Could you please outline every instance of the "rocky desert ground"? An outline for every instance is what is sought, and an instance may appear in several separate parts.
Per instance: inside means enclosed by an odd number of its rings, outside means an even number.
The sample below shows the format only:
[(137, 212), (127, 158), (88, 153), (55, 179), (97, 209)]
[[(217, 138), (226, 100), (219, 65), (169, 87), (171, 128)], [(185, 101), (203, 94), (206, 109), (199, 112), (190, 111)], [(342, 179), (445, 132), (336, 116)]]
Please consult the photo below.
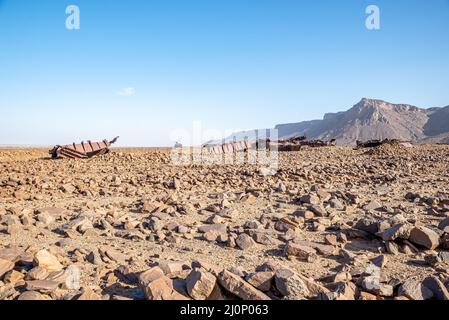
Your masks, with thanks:
[(162, 299), (166, 300), (243, 299), (265, 300), (270, 299), (371, 300), (395, 299), (408, 300), (449, 299), (449, 145), (426, 145), (409, 147), (384, 145), (373, 149), (355, 149), (348, 147), (313, 148), (280, 154), (279, 170), (271, 172), (258, 165), (204, 165), (176, 166), (171, 163), (168, 149), (113, 149), (109, 154), (86, 160), (50, 160), (47, 149), (0, 149), (0, 299), (40, 300), (45, 299), (83, 300), (100, 299)]

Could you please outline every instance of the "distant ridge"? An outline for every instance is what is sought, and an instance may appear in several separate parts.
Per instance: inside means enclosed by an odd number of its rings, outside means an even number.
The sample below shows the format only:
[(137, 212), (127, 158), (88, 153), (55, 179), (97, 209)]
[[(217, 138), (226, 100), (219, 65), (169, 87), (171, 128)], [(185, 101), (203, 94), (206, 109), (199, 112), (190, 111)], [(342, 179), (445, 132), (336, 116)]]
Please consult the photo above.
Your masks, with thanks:
[[(311, 139), (320, 139), (325, 140), (336, 139), (338, 145), (355, 145), (356, 140), (386, 139), (385, 138), (406, 140), (416, 143), (449, 143), (449, 106), (442, 108), (433, 108), (427, 109), (405, 104), (394, 104), (381, 100), (364, 98), (348, 110), (343, 112), (325, 114), (322, 120), (316, 120), (285, 124), (281, 124), (274, 126), (278, 131), (279, 138), (285, 138), (305, 134)], [(255, 131), (247, 131), (234, 134), (225, 140), (237, 139), (246, 136), (253, 140)]]

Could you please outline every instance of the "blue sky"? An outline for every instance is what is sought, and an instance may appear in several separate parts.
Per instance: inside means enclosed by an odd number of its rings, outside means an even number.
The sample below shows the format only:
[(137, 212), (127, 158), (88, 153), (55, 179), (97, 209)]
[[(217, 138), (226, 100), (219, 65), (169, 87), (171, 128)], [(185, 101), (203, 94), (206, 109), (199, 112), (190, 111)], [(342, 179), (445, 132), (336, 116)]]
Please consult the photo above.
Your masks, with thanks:
[[(440, 107), (449, 105), (449, 0), (228, 0), (137, 0), (117, 1), (95, 0), (0, 0), (0, 144), (20, 144), (49, 145), (89, 139), (101, 139), (121, 135), (120, 145), (151, 146), (171, 145), (170, 136), (175, 129), (192, 130), (192, 121), (201, 121), (203, 129), (214, 129), (219, 131), (271, 127), (276, 124), (321, 118), (324, 113), (346, 110), (364, 97), (377, 98), (397, 103), (408, 103), (423, 107)], [(365, 29), (365, 8), (372, 3), (381, 9), (381, 30), (372, 31)], [(68, 31), (65, 27), (66, 7), (72, 3), (80, 7), (81, 29)]]

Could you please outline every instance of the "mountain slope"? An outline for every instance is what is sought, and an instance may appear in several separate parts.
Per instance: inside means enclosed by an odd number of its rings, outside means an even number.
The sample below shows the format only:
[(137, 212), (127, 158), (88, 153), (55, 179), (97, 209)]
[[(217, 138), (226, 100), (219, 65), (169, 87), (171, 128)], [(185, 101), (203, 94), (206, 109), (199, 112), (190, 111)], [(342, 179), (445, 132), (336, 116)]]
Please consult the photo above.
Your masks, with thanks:
[(425, 124), (424, 129), (424, 134), (427, 136), (434, 136), (446, 133), (448, 133), (449, 129), (448, 130), (449, 124), (449, 106), (445, 106), (447, 107), (432, 109), (433, 111), (429, 117), (429, 121)]
[(309, 121), (291, 124), (283, 124), (275, 126), (279, 131), (279, 137), (288, 137), (300, 134), (307, 134), (309, 138), (326, 140), (331, 139), (336, 139), (338, 144), (343, 145), (350, 145), (354, 144), (356, 140), (363, 140), (393, 138), (412, 141), (419, 142), (431, 136), (435, 136), (439, 134), (449, 133), (449, 107), (443, 108), (424, 109), (405, 104), (393, 104), (381, 100), (367, 99), (365, 98), (348, 110), (349, 111), (330, 114), (326, 114), (322, 120)]
[[(311, 139), (320, 139), (325, 140), (336, 139), (338, 145), (354, 145), (357, 140), (385, 139), (385, 138), (406, 140), (418, 143), (449, 143), (449, 107), (425, 109), (406, 104), (394, 104), (380, 100), (363, 98), (362, 100), (347, 111), (327, 114), (320, 120), (305, 121), (296, 123), (280, 124), (275, 127), (278, 131), (279, 138), (288, 138), (294, 136), (306, 134)], [(236, 133), (225, 140), (242, 140), (245, 136), (254, 141), (256, 130)]]

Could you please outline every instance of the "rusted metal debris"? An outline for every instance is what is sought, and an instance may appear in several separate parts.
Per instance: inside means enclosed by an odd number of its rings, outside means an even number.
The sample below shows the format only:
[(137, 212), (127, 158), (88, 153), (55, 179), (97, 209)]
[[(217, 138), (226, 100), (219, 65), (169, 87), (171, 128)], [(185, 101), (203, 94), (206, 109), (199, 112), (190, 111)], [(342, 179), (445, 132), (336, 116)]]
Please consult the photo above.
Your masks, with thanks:
[(214, 154), (233, 153), (237, 152), (246, 151), (251, 147), (250, 143), (246, 140), (244, 141), (233, 142), (222, 144), (207, 144), (202, 146), (202, 149), (209, 153)]
[(373, 140), (369, 140), (365, 142), (360, 141), (358, 140), (356, 141), (357, 147), (358, 148), (372, 148), (377, 147), (381, 145), (388, 144), (404, 144), (411, 143), (408, 141), (404, 141), (397, 139), (385, 139), (383, 140), (377, 139)]
[(312, 140), (300, 142), (302, 146), (317, 147), (336, 146), (336, 140), (334, 139), (327, 141), (319, 140)]
[(295, 136), (287, 139), (278, 140), (275, 144), (277, 146), (277, 150), (283, 152), (289, 152), (300, 151), (301, 147), (301, 143), (307, 139), (307, 135), (303, 135), (299, 136)]
[(289, 152), (300, 151), (301, 149), (301, 145), (297, 144), (279, 144), (277, 148), (279, 150), (277, 151), (285, 152)]
[(308, 139), (306, 135), (302, 135), (300, 136), (295, 136), (288, 139), (283, 140), (279, 140), (279, 143), (292, 143), (297, 144), (302, 142)]
[(302, 135), (304, 136), (298, 136), (294, 137), (284, 140), (279, 140), (278, 143), (278, 150), (281, 151), (299, 151), (304, 146), (313, 147), (317, 147), (336, 146), (336, 141), (337, 140), (333, 139), (329, 141), (317, 140), (307, 140), (307, 135)]
[(110, 141), (106, 140), (106, 139), (100, 142), (93, 142), (89, 141), (78, 144), (73, 143), (73, 144), (61, 146), (59, 144), (49, 151), (53, 159), (60, 158), (85, 159), (93, 157), (99, 155), (105, 154), (109, 152), (109, 147), (116, 142), (119, 137), (117, 137)]
[(211, 154), (233, 153), (241, 151), (248, 151), (249, 149), (262, 150), (274, 150), (288, 152), (300, 151), (303, 146), (315, 147), (336, 146), (336, 140), (334, 139), (329, 141), (317, 140), (307, 140), (307, 136), (303, 135), (301, 136), (297, 136), (286, 139), (273, 141), (269, 138), (265, 139), (259, 139), (251, 143), (247, 140), (222, 144), (206, 144), (202, 146), (202, 149)]

